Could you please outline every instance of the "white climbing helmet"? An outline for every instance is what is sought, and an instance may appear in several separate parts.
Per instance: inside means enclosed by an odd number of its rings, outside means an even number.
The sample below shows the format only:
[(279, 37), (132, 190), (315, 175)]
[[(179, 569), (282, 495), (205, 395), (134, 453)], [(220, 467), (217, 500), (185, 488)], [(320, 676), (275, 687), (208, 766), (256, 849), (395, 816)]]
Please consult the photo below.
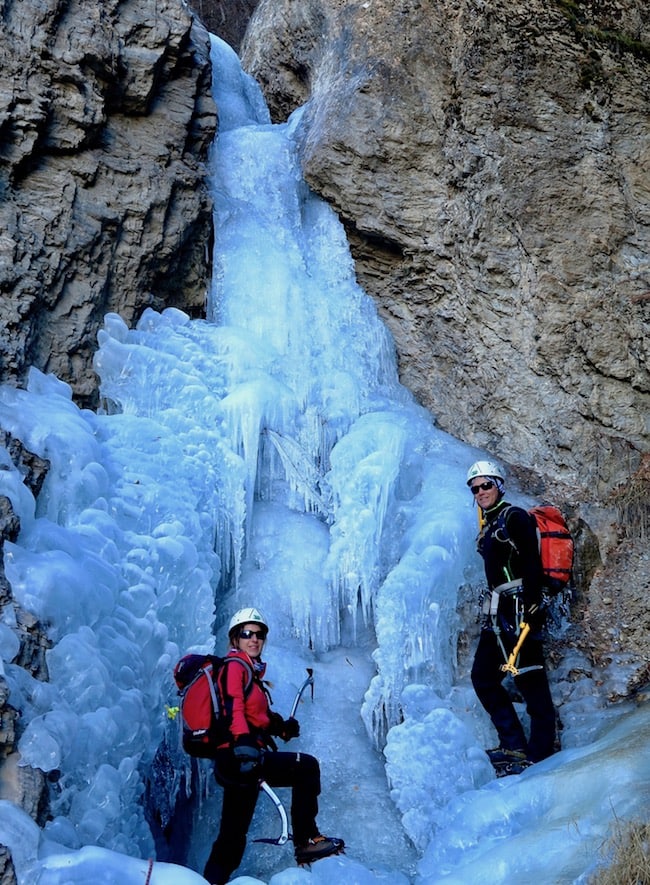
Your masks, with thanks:
[(234, 629), (247, 623), (256, 623), (263, 627), (268, 633), (269, 627), (259, 609), (252, 607), (247, 607), (239, 610), (233, 615), (229, 623), (228, 634), (230, 635)]
[(468, 471), (466, 482), (468, 486), (473, 479), (480, 476), (491, 477), (504, 481), (504, 474), (502, 469), (496, 462), (485, 460), (480, 460), (471, 465)]

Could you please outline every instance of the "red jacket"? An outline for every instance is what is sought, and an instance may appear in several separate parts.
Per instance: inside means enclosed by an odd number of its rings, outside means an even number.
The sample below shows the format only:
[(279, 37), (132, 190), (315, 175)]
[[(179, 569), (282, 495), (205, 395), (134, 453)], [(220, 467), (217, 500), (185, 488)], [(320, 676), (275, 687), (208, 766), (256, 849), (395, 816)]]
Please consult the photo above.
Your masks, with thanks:
[(225, 667), (225, 678), (222, 685), (225, 690), (227, 708), (231, 712), (230, 725), (230, 731), (235, 738), (245, 734), (267, 731), (270, 725), (269, 704), (262, 682), (266, 667), (265, 663), (259, 662), (261, 666), (256, 669), (252, 659), (244, 652), (232, 649), (228, 653), (227, 658), (236, 657), (245, 661), (253, 668), (255, 675), (248, 694), (245, 691), (248, 680), (248, 669), (241, 666), (230, 665)]

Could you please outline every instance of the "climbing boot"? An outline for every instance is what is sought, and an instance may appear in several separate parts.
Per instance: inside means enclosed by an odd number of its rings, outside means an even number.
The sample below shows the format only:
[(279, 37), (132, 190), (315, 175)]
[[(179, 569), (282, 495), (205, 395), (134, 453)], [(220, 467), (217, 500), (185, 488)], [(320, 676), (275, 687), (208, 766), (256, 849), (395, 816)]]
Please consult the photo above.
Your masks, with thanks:
[(508, 749), (500, 747), (486, 751), (497, 777), (520, 774), (534, 763), (528, 757), (526, 751), (522, 749)]
[(314, 861), (332, 855), (340, 854), (344, 848), (344, 841), (339, 838), (317, 835), (306, 842), (296, 846), (295, 851), (296, 862), (300, 865), (309, 864)]

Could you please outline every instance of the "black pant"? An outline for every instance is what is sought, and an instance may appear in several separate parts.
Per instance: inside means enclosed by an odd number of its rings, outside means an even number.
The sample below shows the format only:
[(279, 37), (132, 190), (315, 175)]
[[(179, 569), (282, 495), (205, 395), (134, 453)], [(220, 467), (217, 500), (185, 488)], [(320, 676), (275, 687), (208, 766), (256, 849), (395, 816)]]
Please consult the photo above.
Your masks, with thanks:
[[(525, 749), (530, 759), (537, 762), (551, 755), (555, 748), (556, 718), (544, 663), (542, 641), (529, 635), (523, 643), (517, 667), (521, 669), (535, 665), (541, 665), (542, 669), (532, 670), (514, 677), (515, 684), (523, 696), (530, 719), (530, 740), (526, 740), (525, 734), (508, 693), (502, 683), (507, 674), (500, 669), (505, 662), (504, 655), (492, 630), (482, 629), (471, 672), (471, 680), (480, 702), (490, 716), (498, 734), (500, 746), (506, 749)], [(516, 642), (516, 636), (502, 631), (501, 637), (506, 653), (510, 654)]]
[(252, 783), (242, 783), (238, 773), (238, 767), (230, 750), (220, 750), (215, 765), (215, 777), (224, 787), (223, 806), (219, 834), (214, 843), (203, 873), (208, 882), (218, 885), (227, 882), (233, 871), (240, 865), (246, 845), (246, 837), (253, 815), (259, 793), (258, 780), (263, 779), (272, 787), (292, 787), (291, 818), (294, 844), (299, 845), (318, 834), (316, 819), (318, 808), (317, 798), (320, 793), (320, 770), (318, 760), (311, 755), (291, 752), (266, 752)]

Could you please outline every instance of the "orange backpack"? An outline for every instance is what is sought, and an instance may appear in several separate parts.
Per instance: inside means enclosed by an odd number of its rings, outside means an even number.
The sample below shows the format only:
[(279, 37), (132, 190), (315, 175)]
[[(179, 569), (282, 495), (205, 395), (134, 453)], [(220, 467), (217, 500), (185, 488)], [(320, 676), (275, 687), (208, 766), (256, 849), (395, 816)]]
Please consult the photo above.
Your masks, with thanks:
[[(539, 549), (544, 577), (544, 587), (550, 595), (556, 595), (564, 589), (571, 579), (574, 554), (574, 542), (565, 520), (559, 509), (551, 505), (536, 505), (527, 512), (536, 520)], [(508, 536), (506, 528), (506, 516), (508, 508), (506, 508), (499, 517), (504, 539), (513, 543)]]
[(536, 519), (539, 542), (540, 553), (545, 579), (545, 584), (551, 595), (561, 592), (570, 581), (572, 572), (574, 553), (574, 542), (565, 520), (559, 509), (551, 505), (539, 505), (532, 508), (528, 511)]

